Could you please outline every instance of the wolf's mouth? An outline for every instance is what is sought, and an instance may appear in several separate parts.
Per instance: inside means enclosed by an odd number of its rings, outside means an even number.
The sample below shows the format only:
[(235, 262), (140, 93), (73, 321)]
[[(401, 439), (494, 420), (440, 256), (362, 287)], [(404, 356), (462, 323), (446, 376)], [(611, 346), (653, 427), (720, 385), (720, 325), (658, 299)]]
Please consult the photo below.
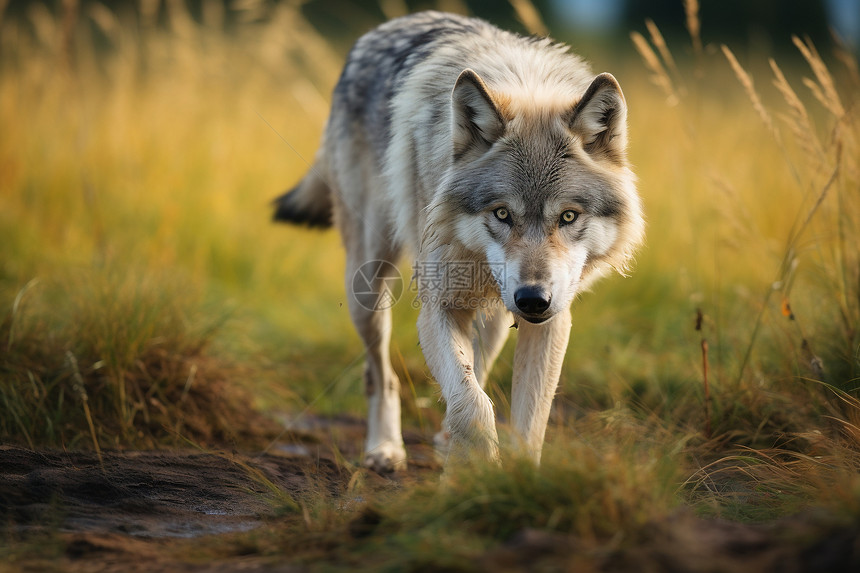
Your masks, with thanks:
[(540, 324), (548, 320), (551, 316), (534, 316), (520, 315), (520, 317), (530, 323), (535, 324)]

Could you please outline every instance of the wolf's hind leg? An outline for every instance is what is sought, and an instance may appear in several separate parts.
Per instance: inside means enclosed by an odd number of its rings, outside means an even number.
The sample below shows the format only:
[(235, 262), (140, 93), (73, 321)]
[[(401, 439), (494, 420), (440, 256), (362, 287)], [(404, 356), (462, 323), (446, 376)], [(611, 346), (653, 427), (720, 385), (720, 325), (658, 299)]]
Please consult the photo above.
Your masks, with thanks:
[[(360, 257), (350, 257), (347, 267), (347, 290), (351, 318), (366, 348), (366, 359), (364, 375), (365, 390), (368, 401), (368, 421), (364, 465), (382, 473), (406, 468), (406, 455), (401, 432), (400, 382), (391, 365), (389, 351), (389, 346), (392, 328), (391, 311), (384, 296), (386, 285), (392, 278), (386, 271), (394, 268), (387, 263), (394, 257), (361, 262)], [(354, 280), (356, 272), (362, 272), (368, 280), (373, 294), (363, 291), (356, 294), (356, 286), (363, 286)]]
[(513, 320), (509, 311), (500, 305), (478, 313), (475, 322), (475, 335), (473, 339), (474, 367), (475, 375), (481, 388), (485, 387), (487, 379), (492, 367), (507, 339)]

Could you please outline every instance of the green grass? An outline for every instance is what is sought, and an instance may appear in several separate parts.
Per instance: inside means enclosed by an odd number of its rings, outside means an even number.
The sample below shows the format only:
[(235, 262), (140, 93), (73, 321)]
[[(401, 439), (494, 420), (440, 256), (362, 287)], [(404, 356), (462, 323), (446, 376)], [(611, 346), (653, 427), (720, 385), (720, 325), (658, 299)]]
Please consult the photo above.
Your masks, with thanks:
[(249, 400), (240, 388), (233, 388), (228, 379), (240, 373), (240, 367), (207, 354), (212, 338), (228, 317), (223, 307), (202, 302), (200, 294), (177, 273), (166, 276), (156, 269), (145, 271), (130, 267), (121, 276), (116, 269), (93, 269), (64, 272), (47, 279), (32, 279), (10, 300), (4, 300), (0, 337), (5, 347), (0, 367), (3, 377), (0, 399), (5, 414), (0, 422), (0, 436), (34, 446), (42, 444), (84, 447), (144, 445), (160, 441), (180, 443), (187, 437), (204, 442), (231, 440), (242, 434)]
[[(299, 179), (313, 158), (342, 56), (289, 5), (222, 27), (211, 10), (202, 25), (178, 10), (162, 29), (101, 8), (85, 11), (65, 52), (60, 16), (42, 8), (0, 24), (0, 440), (38, 447), (115, 447), (242, 442), (252, 411), (366, 415), (361, 387), (362, 347), (349, 322), (343, 284), (343, 253), (336, 235), (269, 224), (269, 200)], [(574, 328), (548, 435), (548, 455), (540, 471), (515, 461), (451, 479), (444, 488), (421, 486), (395, 494), (366, 491), (361, 511), (338, 514), (323, 495), (308, 525), (323, 545), (365, 510), (374, 513), (367, 534), (338, 555), (347, 563), (363, 552), (377, 553), (393, 568), (428, 560), (454, 568), (457, 555), (477, 555), (530, 527), (573, 536), (596, 548), (620, 532), (634, 540), (647, 524), (683, 504), (704, 515), (751, 521), (769, 520), (816, 506), (860, 516), (860, 258), (860, 124), (856, 117), (858, 82), (855, 60), (821, 62), (814, 53), (784, 68), (788, 84), (779, 81), (762, 53), (748, 55), (754, 86), (717, 50), (708, 50), (672, 72), (632, 60), (594, 62), (618, 76), (630, 107), (631, 155), (649, 220), (647, 241), (631, 278), (610, 277), (574, 302)], [(406, 423), (431, 436), (442, 412), (418, 346), (409, 294), (395, 308), (392, 354), (403, 381)], [(508, 419), (513, 335), (490, 377), (489, 390), (502, 419)], [(711, 400), (705, 408), (701, 339), (706, 339)], [(676, 94), (672, 106), (652, 79), (656, 76)], [(754, 89), (763, 101), (761, 112), (749, 101)], [(445, 558), (442, 549), (455, 544), (460, 553)], [(432, 408), (419, 407), (417, 398), (431, 398)], [(264, 431), (250, 442), (265, 445)]]
[[(572, 441), (564, 447), (550, 447), (540, 470), (524, 459), (509, 459), (500, 468), (480, 467), (448, 475), (441, 488), (437, 484), (420, 486), (392, 499), (382, 499), (366, 508), (350, 521), (350, 532), (360, 541), (346, 553), (356, 552), (375, 567), (387, 570), (400, 570), (423, 566), (442, 569), (462, 567), (489, 549), (506, 542), (524, 530), (539, 530), (573, 537), (592, 550), (623, 538), (629, 543), (642, 536), (647, 524), (678, 504), (673, 487), (679, 477), (678, 468), (659, 446), (633, 442), (619, 432), (607, 440)], [(621, 436), (623, 444), (614, 441)]]

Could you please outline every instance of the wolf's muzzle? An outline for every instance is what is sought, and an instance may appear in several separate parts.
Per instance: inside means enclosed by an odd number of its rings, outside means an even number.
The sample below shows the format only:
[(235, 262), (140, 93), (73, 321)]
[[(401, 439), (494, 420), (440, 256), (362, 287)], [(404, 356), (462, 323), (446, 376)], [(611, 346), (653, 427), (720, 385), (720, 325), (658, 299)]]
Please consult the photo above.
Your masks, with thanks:
[(537, 285), (528, 285), (518, 288), (514, 294), (514, 302), (517, 307), (523, 314), (525, 319), (535, 323), (544, 321), (546, 317), (542, 315), (550, 308), (551, 295), (548, 291)]

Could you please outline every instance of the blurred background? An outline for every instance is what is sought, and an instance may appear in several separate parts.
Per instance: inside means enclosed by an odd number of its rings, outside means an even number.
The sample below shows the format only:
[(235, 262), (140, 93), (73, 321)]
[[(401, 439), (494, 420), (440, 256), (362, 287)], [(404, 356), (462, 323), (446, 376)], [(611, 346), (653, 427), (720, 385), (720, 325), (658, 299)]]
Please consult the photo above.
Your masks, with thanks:
[[(856, 0), (760, 0), (755, 2), (704, 0), (697, 6), (701, 20), (706, 23), (701, 32), (703, 43), (719, 42), (775, 50), (790, 49), (790, 34), (808, 35), (817, 45), (830, 41), (830, 28), (856, 50), (860, 39), (860, 6)], [(349, 47), (353, 36), (361, 33), (361, 28), (400, 14), (429, 9), (439, 9), (470, 13), (493, 21), (503, 27), (525, 31), (512, 3), (487, 0), (453, 0), (441, 3), (398, 0), (325, 1), (319, 0), (285, 1), (224, 0), (220, 2), (189, 0), (181, 4), (193, 20), (200, 22), (218, 12), (229, 29), (253, 16), (262, 17), (279, 3), (298, 7), (302, 15), (324, 35), (339, 45)], [(609, 44), (625, 39), (631, 29), (640, 28), (648, 17), (658, 23), (665, 37), (674, 40), (687, 35), (685, 14), (680, 2), (617, 0), (538, 0), (530, 4), (542, 17), (553, 37)], [(66, 10), (75, 18), (90, 11), (88, 5), (104, 6), (113, 14), (135, 14), (143, 20), (165, 26), (168, 22), (171, 1), (143, 0), (139, 2), (68, 0), (43, 3), (36, 0), (5, 0), (5, 14), (12, 18), (26, 17), (37, 5), (46, 5), (55, 12)]]
[[(631, 435), (661, 435), (694, 446), (700, 458), (719, 456), (734, 447), (785, 447), (808, 453), (858, 444), (856, 395), (860, 373), (860, 199), (858, 191), (858, 2), (849, 0), (739, 1), (400, 1), (142, 0), (138, 2), (17, 1), (0, 5), (0, 439), (32, 445), (116, 447), (250, 439), (249, 410), (279, 421), (313, 414), (364, 417), (361, 345), (349, 322), (343, 286), (343, 253), (336, 233), (272, 225), (270, 201), (301, 178), (316, 152), (331, 93), (348, 49), (361, 34), (389, 18), (427, 7), (471, 14), (521, 33), (550, 34), (620, 81), (629, 105), (630, 154), (649, 222), (647, 243), (630, 278), (609, 277), (575, 302), (573, 335), (550, 433), (566, 431), (587, 419), (630, 429)], [(411, 430), (428, 439), (438, 426), (443, 409), (416, 342), (414, 309), (408, 296), (396, 305), (392, 357), (403, 381), (404, 414)], [(513, 335), (488, 384), (501, 419), (508, 419)]]
[[(856, 0), (760, 0), (755, 2), (704, 0), (699, 3), (700, 19), (707, 23), (702, 32), (703, 41), (754, 43), (766, 46), (790, 47), (790, 34), (807, 34), (817, 43), (828, 40), (830, 27), (855, 48), (860, 35), (860, 11)], [(289, 2), (257, 2), (245, 0), (222, 0), (217, 8), (205, 0), (187, 0), (183, 5), (191, 18), (201, 22), (206, 11), (221, 11), (227, 23), (233, 25), (245, 19), (249, 10), (261, 15), (279, 3), (300, 6), (302, 14), (325, 34), (354, 35), (359, 24), (367, 24), (402, 13), (431, 9), (466, 11), (491, 20), (507, 28), (522, 28), (510, 3), (486, 0), (452, 0), (450, 4), (400, 0), (382, 0), (338, 1), (309, 0)], [(641, 26), (646, 17), (659, 23), (664, 36), (674, 39), (686, 35), (685, 14), (680, 2), (662, 2), (655, 0), (537, 0), (531, 4), (542, 16), (554, 36), (584, 35), (592, 39), (616, 40), (627, 37), (628, 31)], [(171, 1), (144, 0), (139, 2), (106, 1), (98, 3), (114, 13), (133, 13), (164, 25), (168, 23), (167, 6)], [(38, 4), (46, 4), (35, 0), (6, 1), (5, 13), (10, 17), (23, 17)], [(52, 9), (87, 10), (87, 0), (58, 0), (47, 4)]]

